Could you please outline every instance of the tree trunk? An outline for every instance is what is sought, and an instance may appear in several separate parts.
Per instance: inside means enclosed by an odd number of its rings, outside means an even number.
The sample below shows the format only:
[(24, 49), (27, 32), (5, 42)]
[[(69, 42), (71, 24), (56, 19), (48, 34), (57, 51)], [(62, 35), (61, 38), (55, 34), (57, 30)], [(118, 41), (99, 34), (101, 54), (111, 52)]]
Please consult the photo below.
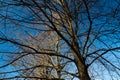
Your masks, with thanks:
[[(72, 24), (68, 24), (69, 28), (70, 36), (71, 34), (72, 45), (71, 49), (72, 49), (74, 53), (75, 61), (78, 71), (79, 75), (79, 79), (82, 80), (91, 80), (87, 70), (87, 66), (86, 66), (84, 58), (83, 59), (82, 55), (80, 55), (79, 49), (79, 45), (77, 41), (78, 41), (74, 33), (73, 29)], [(72, 23), (70, 20), (67, 22)]]
[(78, 67), (80, 78), (80, 80), (91, 80), (88, 73), (87, 68), (86, 69), (85, 65), (79, 65)]
[(81, 80), (91, 80), (90, 76), (89, 76), (87, 67), (84, 63), (80, 61), (78, 57), (76, 55), (75, 59), (77, 68), (78, 68), (79, 78)]

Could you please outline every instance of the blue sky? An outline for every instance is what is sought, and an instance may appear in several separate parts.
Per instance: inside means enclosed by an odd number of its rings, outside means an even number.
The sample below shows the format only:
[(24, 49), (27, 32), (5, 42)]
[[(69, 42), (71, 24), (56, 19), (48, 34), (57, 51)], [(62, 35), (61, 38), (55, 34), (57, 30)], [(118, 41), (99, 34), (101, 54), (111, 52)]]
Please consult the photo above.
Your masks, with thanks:
[[(33, 26), (32, 27), (41, 29), (42, 26), (40, 25), (30, 25), (32, 24), (16, 21), (3, 20), (1, 17), (0, 22), (1, 20), (0, 26), (1, 24), (0, 31), (1, 29), (0, 37), (7, 36), (9, 38), (23, 40), (22, 38), (27, 39), (25, 35), (26, 35), (25, 31), (26, 31), (31, 34), (35, 36), (36, 35), (38, 34), (38, 31), (26, 28), (23, 27), (25, 26), (29, 27)], [(7, 18), (9, 14), (9, 17), (16, 19), (22, 20), (29, 21), (35, 20), (36, 17), (32, 15), (35, 15), (33, 14), (28, 10), (26, 9), (28, 8), (22, 7), (17, 7), (13, 6), (11, 7), (7, 7), (2, 9), (0, 14), (2, 15), (6, 15)], [(95, 33), (96, 32), (100, 29), (95, 27), (98, 27), (102, 26), (104, 27), (100, 30), (110, 29), (110, 27), (114, 28), (119, 26), (119, 23), (116, 16), (116, 18), (111, 18), (109, 14), (108, 16), (104, 17), (103, 16), (96, 19), (94, 19), (93, 30), (95, 29)], [(91, 10), (91, 14), (92, 12), (97, 14), (97, 12), (103, 14), (109, 13), (111, 10), (112, 9), (116, 8), (118, 6), (116, 2), (112, 0), (108, 0), (106, 1), (107, 0), (102, 0), (102, 2), (101, 0), (99, 4), (98, 2), (98, 5), (103, 3), (105, 1), (108, 3), (106, 4), (107, 5), (103, 4), (104, 6), (104, 7), (100, 7), (100, 9), (92, 8)], [(4, 43), (0, 43), (0, 51), (11, 52), (17, 51), (18, 50), (17, 46), (15, 46), (12, 44), (8, 42)], [(115, 44), (111, 43), (114, 42), (114, 43), (118, 40), (115, 40), (115, 36), (114, 35), (107, 37), (105, 36), (107, 35), (102, 35), (101, 39), (104, 40), (107, 45), (109, 45), (109, 47), (114, 47), (119, 46), (120, 43)], [(3, 53), (0, 53), (0, 61), (1, 59), (0, 65), (6, 64), (6, 61), (3, 61), (3, 59), (12, 60), (12, 57), (7, 54)], [(78, 32), (81, 34), (83, 31), (85, 34), (87, 33), (85, 33), (87, 28), (89, 27), (88, 24), (88, 20), (86, 20), (82, 22), (86, 24), (84, 25), (78, 25), (80, 26), (84, 26), (81, 28), (79, 28), (84, 30)], [(97, 47), (98, 48), (108, 48), (103, 43), (97, 40), (96, 39), (95, 44)], [(109, 58), (107, 59), (110, 60), (112, 61), (112, 58), (114, 62), (117, 61), (114, 56), (110, 53), (106, 55), (104, 55), (104, 57), (113, 56)], [(14, 70), (12, 66), (9, 66), (3, 69), (0, 70), (2, 71), (9, 71)], [(109, 74), (105, 71), (105, 73), (103, 73), (105, 77), (104, 79), (107, 80), (111, 77), (106, 76)], [(102, 22), (106, 21), (107, 19), (108, 23), (112, 23), (109, 25), (110, 24), (105, 25), (101, 25)], [(83, 14), (82, 19), (86, 19), (88, 17), (84, 17), (87, 15), (86, 14)], [(83, 40), (86, 38), (81, 38), (81, 42), (85, 42)], [(89, 51), (93, 51), (93, 50), (92, 46)], [(98, 68), (99, 66), (100, 65), (95, 65), (95, 69), (96, 67)], [(99, 77), (94, 80), (101, 80), (103, 79), (99, 79)], [(97, 69), (99, 70), (97, 71), (103, 70), (101, 69)], [(107, 8), (104, 8), (105, 6)], [(24, 19), (22, 18), (23, 16), (24, 18)], [(28, 44), (27, 41), (26, 44)], [(93, 16), (95, 15), (90, 15)], [(72, 68), (75, 69), (77, 68)], [(22, 29), (21, 27), (22, 25)], [(87, 25), (88, 27), (86, 27)], [(118, 29), (120, 29), (119, 27)], [(118, 54), (117, 52), (116, 54)], [(70, 71), (72, 71), (71, 69)], [(77, 80), (76, 78), (75, 80)], [(118, 17), (119, 19), (119, 16)], [(6, 23), (8, 24), (5, 24)], [(116, 37), (117, 39), (117, 36)], [(92, 41), (92, 38), (91, 39)]]

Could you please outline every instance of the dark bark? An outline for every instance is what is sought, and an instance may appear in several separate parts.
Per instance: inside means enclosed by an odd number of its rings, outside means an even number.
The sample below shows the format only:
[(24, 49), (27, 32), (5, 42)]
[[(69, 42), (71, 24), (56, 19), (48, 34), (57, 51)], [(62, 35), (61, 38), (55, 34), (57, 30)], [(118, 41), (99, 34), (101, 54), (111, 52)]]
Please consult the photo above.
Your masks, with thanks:
[(77, 56), (75, 56), (75, 60), (78, 71), (79, 77), (80, 80), (91, 80), (91, 79), (88, 72), (88, 68), (84, 62), (83, 64), (84, 61), (81, 62)]

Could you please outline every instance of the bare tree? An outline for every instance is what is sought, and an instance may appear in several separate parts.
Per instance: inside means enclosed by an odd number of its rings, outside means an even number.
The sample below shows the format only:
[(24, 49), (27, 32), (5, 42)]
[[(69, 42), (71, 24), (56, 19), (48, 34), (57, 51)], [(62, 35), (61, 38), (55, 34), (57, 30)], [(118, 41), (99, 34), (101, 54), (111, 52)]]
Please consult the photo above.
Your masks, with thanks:
[[(61, 58), (61, 59), (57, 56), (51, 57), (50, 55), (44, 54), (32, 54), (27, 56), (23, 58), (22, 58), (14, 63), (13, 64), (14, 67), (23, 67), (27, 68), (36, 66), (41, 65), (42, 65), (41, 67), (34, 69), (33, 68), (31, 73), (31, 70), (26, 71), (26, 70), (22, 72), (18, 72), (23, 76), (37, 76), (42, 78), (51, 79), (62, 79), (65, 75), (66, 74), (62, 75), (64, 71), (64, 73), (66, 73), (64, 68), (66, 65), (66, 63), (72, 62), (67, 60), (64, 61), (64, 58)], [(30, 44), (28, 45), (31, 46), (38, 50), (39, 51), (51, 51), (57, 53), (55, 54), (59, 54), (59, 48), (60, 47), (62, 47), (62, 44), (61, 46), (58, 46), (60, 41), (59, 42), (58, 36), (54, 35), (56, 34), (50, 31), (48, 32), (42, 32), (36, 35), (36, 37), (31, 35), (27, 32), (26, 32), (28, 35), (28, 41), (26, 41)], [(21, 49), (26, 52), (32, 52), (30, 51), (29, 50), (29, 49), (20, 46)], [(46, 36), (48, 37), (45, 37)], [(61, 49), (63, 48), (60, 48)]]
[[(118, 0), (110, 0), (109, 2), (106, 0), (26, 0), (15, 0), (17, 1), (11, 0), (12, 1), (7, 0), (9, 1), (1, 1), (1, 13), (0, 15), (1, 19), (1, 23), (2, 29), (0, 39), (2, 43), (7, 42), (8, 42), (13, 45), (16, 46), (12, 52), (6, 52), (2, 51), (1, 53), (10, 53), (9, 56), (14, 54), (14, 57), (9, 59), (12, 60), (6, 64), (1, 66), (0, 68), (2, 68), (10, 65), (20, 61), (25, 57), (31, 55), (38, 55), (36, 56), (43, 54), (46, 56), (44, 60), (51, 58), (54, 58), (53, 55), (54, 56), (58, 59), (52, 61), (57, 61), (59, 67), (64, 66), (60, 63), (65, 63), (66, 70), (61, 68), (57, 69), (57, 67), (56, 70), (58, 75), (58, 79), (64, 78), (63, 77), (59, 75), (63, 74), (62, 75), (66, 74), (71, 75), (72, 79), (77, 78), (81, 80), (88, 80), (100, 78), (101, 79), (106, 79), (106, 77), (110, 77), (109, 78), (114, 80), (119, 79), (120, 72), (119, 61), (120, 60), (119, 55), (120, 45), (119, 47), (120, 41), (120, 35), (119, 37), (120, 30), (119, 25), (120, 19), (119, 21), (120, 16), (119, 14), (120, 1)], [(40, 67), (44, 66), (42, 65), (33, 66), (33, 62), (30, 63), (32, 63), (32, 67), (28, 67), (29, 65), (24, 61), (23, 63), (28, 66), (26, 68), (22, 69), (18, 67), (15, 67), (19, 69), (20, 70), (17, 70), (9, 72), (3, 72), (6, 73), (19, 72), (23, 70), (27, 71), (30, 73), (32, 69)], [(3, 78), (6, 79), (18, 78), (33, 79), (45, 79), (47, 78), (42, 78), (39, 76), (29, 76), (29, 77), (19, 75), (14, 77), (8, 78)], [(38, 39), (38, 41), (32, 43), (28, 37), (28, 36), (33, 38), (31, 39)], [(52, 38), (47, 35), (42, 34), (42, 32), (46, 34), (52, 33)], [(70, 65), (74, 65), (73, 69), (74, 71), (70, 70)], [(36, 34), (42, 35), (43, 36), (36, 37)], [(56, 67), (47, 65), (45, 66), (48, 67), (52, 67), (50, 68)], [(55, 36), (58, 36), (58, 40), (53, 40), (57, 37)], [(66, 59), (64, 60), (59, 62), (60, 59)], [(39, 43), (39, 39), (40, 41), (41, 39), (40, 44)], [(77, 69), (76, 72), (74, 69)], [(53, 43), (54, 45), (50, 44)]]

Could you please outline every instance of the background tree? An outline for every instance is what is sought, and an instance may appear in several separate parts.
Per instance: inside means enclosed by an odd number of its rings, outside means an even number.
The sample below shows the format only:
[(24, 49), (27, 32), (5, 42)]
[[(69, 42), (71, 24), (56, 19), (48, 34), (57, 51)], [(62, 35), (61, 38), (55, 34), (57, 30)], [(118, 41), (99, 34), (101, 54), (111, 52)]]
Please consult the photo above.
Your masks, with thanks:
[[(41, 78), (54, 79), (61, 79), (65, 77), (65, 75), (69, 76), (70, 75), (71, 75), (70, 73), (66, 71), (66, 68), (63, 68), (67, 65), (65, 64), (72, 62), (68, 60), (66, 60), (63, 58), (58, 57), (58, 56), (51, 57), (50, 55), (42, 54), (33, 54), (22, 58), (14, 63), (13, 65), (16, 67), (23, 67), (27, 68), (36, 66), (41, 65), (41, 66), (36, 68), (35, 70), (34, 68), (31, 70), (26, 70), (21, 72), (17, 72), (19, 73), (23, 76), (37, 76)], [(56, 55), (58, 55), (59, 48), (58, 49), (59, 42), (58, 36), (56, 36), (54, 32), (48, 31), (50, 32), (42, 32), (38, 34), (35, 36), (30, 35), (28, 32), (26, 32), (28, 35), (27, 39), (28, 38), (26, 42), (28, 42), (30, 46), (31, 46), (38, 50), (43, 51), (51, 51), (56, 53)], [(23, 51), (27, 52), (29, 52), (27, 51), (32, 52), (27, 49), (28, 48), (21, 47), (20, 47)], [(62, 45), (60, 46), (59, 45), (60, 49), (62, 49), (61, 47), (63, 47)], [(70, 56), (70, 54), (67, 54), (67, 56)], [(66, 72), (67, 74), (65, 74)], [(68, 77), (70, 78), (72, 77)], [(46, 36), (48, 37), (45, 37)]]
[[(120, 23), (119, 16), (120, 18), (119, 11), (120, 1), (116, 0), (109, 0), (109, 2), (106, 0), (27, 0), (29, 1), (23, 0), (19, 0), (13, 1), (15, 0), (9, 1), (5, 2), (7, 1), (1, 1), (1, 15), (0, 13), (1, 21), (1, 31), (1, 35), (0, 39), (2, 43), (5, 42), (9, 42), (9, 45), (13, 44), (15, 47), (9, 50), (13, 52), (4, 52), (5, 53), (10, 53), (9, 56), (14, 54), (14, 57), (10, 58), (11, 57), (7, 58), (9, 60), (8, 63), (0, 67), (1, 68), (5, 67), (9, 65), (13, 64), (18, 61), (19, 62), (24, 57), (28, 55), (45, 54), (46, 56), (44, 60), (49, 58), (47, 57), (50, 56), (55, 56), (59, 58), (65, 59), (67, 59), (63, 61), (69, 60), (72, 62), (69, 64), (76, 66), (76, 73), (75, 70), (66, 69), (66, 74), (71, 74), (73, 78), (77, 78), (81, 80), (88, 80), (100, 78), (100, 79), (104, 78), (105, 80), (108, 77), (114, 80), (119, 79), (120, 72), (119, 63), (119, 48), (120, 50), (119, 41), (120, 38), (119, 33), (120, 32), (119, 25), (119, 21)], [(45, 42), (43, 39), (43, 42), (45, 47), (41, 46), (43, 47), (38, 48), (38, 44), (40, 47), (42, 44), (38, 42), (32, 44), (32, 43), (28, 37), (28, 34), (32, 35), (33, 39), (37, 39), (36, 34), (43, 35), (38, 37), (45, 39), (45, 37), (47, 37)], [(47, 35), (43, 38), (44, 35), (40, 32), (44, 32), (48, 34), (49, 34), (49, 30), (50, 31), (56, 35), (52, 37), (53, 41), (53, 44), (60, 42), (58, 46), (53, 45), (49, 47), (48, 45), (51, 45), (50, 40), (51, 42), (51, 38)], [(19, 75), (15, 77), (10, 77), (13, 78), (30, 78), (28, 79), (34, 78), (39, 79), (42, 77), (32, 76), (34, 77), (29, 76), (29, 77)], [(33, 66), (33, 64), (31, 68), (27, 67), (23, 69), (28, 71), (28, 69), (39, 67), (37, 66)], [(20, 70), (11, 71), (11, 73), (21, 71), (21, 67), (15, 67)], [(56, 54), (56, 49), (54, 48), (58, 47), (56, 46), (60, 47), (57, 51), (58, 54)], [(58, 41), (54, 40), (57, 35), (59, 39)], [(70, 65), (66, 63), (66, 68), (70, 67)], [(23, 63), (28, 66), (30, 66), (24, 62)], [(19, 35), (22, 37), (17, 37)], [(1, 49), (2, 53), (3, 54), (3, 49), (2, 51)], [(61, 45), (63, 46), (65, 47), (61, 47)], [(72, 71), (72, 73), (68, 72)], [(61, 78), (63, 77), (59, 77), (59, 79)], [(6, 73), (7, 75), (7, 72), (3, 72)], [(38, 66), (41, 67), (41, 65)], [(70, 56), (67, 55), (69, 54)], [(60, 66), (62, 65), (61, 63)]]

